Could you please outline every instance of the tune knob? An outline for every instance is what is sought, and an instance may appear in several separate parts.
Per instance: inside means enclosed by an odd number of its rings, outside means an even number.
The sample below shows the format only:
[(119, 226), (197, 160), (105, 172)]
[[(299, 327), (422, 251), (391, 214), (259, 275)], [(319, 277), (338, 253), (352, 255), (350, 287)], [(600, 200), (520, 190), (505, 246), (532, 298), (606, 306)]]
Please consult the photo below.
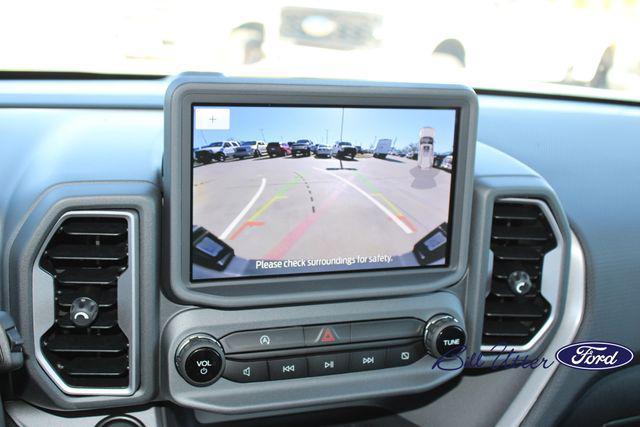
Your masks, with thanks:
[(218, 380), (223, 371), (224, 359), (224, 352), (222, 346), (211, 336), (204, 334), (196, 334), (190, 336), (182, 341), (176, 352), (175, 361), (178, 371), (183, 378), (189, 383), (196, 386), (206, 386), (211, 384)]
[[(453, 316), (446, 314), (440, 314), (431, 318), (426, 324), (424, 338), (424, 343), (428, 353), (435, 357), (441, 357), (447, 355), (451, 351), (464, 345), (466, 341), (466, 333), (457, 320)], [(455, 356), (458, 352), (453, 352), (450, 356)]]

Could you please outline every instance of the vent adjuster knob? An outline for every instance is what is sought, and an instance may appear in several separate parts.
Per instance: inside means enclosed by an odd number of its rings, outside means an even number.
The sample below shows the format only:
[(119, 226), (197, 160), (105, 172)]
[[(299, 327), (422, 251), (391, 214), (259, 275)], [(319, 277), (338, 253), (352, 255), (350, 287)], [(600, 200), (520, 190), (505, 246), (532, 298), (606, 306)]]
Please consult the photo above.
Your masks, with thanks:
[(511, 273), (508, 277), (508, 282), (509, 286), (514, 294), (520, 296), (526, 295), (528, 293), (532, 290), (533, 286), (531, 279), (528, 273), (524, 271), (519, 270)]
[(95, 320), (98, 314), (98, 304), (93, 299), (86, 297), (78, 297), (72, 302), (70, 310), (70, 319), (76, 327), (83, 328), (90, 326)]

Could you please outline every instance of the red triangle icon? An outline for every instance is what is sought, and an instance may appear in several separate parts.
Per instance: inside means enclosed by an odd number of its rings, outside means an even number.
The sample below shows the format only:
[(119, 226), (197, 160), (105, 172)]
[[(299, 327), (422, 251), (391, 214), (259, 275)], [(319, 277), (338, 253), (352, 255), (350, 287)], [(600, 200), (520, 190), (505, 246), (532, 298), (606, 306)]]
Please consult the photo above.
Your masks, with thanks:
[(325, 328), (322, 334), (321, 341), (321, 342), (325, 343), (330, 342), (334, 342), (337, 340), (336, 339), (333, 332), (330, 328)]

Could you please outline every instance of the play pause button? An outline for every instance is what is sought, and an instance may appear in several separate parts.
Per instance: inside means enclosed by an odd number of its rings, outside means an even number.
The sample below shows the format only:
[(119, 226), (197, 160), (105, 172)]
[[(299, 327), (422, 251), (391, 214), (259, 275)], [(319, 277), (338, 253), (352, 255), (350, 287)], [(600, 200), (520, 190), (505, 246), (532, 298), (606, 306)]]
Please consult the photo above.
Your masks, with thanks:
[(345, 353), (336, 353), (324, 355), (312, 356), (307, 358), (308, 363), (309, 376), (318, 376), (343, 373), (347, 372), (348, 368), (349, 356)]

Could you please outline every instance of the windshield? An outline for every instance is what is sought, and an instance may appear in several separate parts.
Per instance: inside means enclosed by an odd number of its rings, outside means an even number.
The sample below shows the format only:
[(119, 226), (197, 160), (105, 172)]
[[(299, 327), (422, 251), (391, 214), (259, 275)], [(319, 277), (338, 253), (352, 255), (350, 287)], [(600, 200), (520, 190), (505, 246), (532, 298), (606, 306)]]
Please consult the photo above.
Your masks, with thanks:
[(252, 146), (256, 144), (256, 141), (245, 141), (240, 144), (243, 146)]
[(223, 142), (216, 142), (206, 145), (206, 147), (221, 147), (223, 144)]
[(116, 74), (164, 76), (187, 71), (212, 71), (234, 76), (332, 78), (410, 82), (452, 82), (468, 84), (476, 88), (562, 92), (594, 91), (603, 96), (640, 98), (640, 0), (475, 0), (375, 2), (359, 0), (329, 0), (322, 2), (305, 0), (239, 1), (223, 3), (206, 0), (117, 0), (99, 3), (76, 0), (47, 2), (25, 0), (4, 3), (0, 19), (0, 71), (82, 72)]
[(347, 142), (339, 142), (338, 144), (342, 146), (351, 146), (351, 143)]

